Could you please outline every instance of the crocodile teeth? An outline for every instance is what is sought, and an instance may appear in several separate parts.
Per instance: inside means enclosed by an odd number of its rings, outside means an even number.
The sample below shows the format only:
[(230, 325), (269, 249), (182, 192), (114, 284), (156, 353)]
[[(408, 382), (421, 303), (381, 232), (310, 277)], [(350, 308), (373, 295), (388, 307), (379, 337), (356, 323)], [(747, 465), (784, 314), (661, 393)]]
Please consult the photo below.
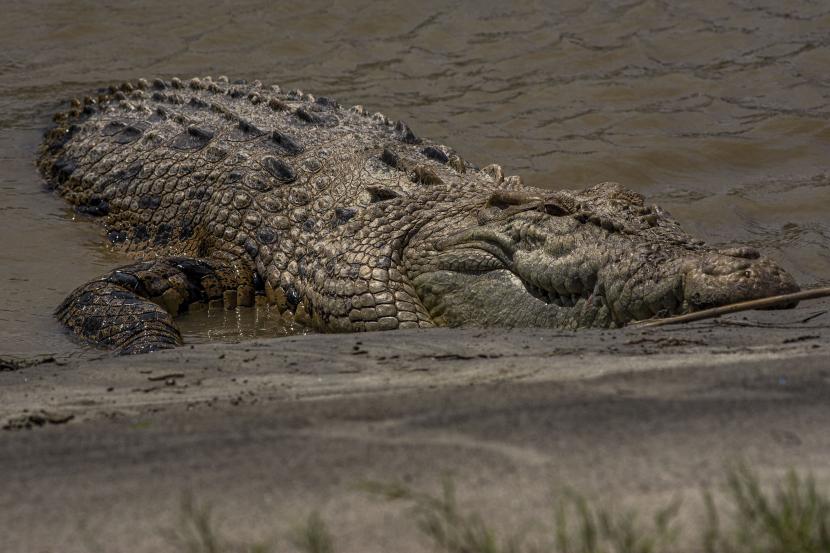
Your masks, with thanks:
[(527, 289), (532, 295), (548, 304), (555, 305), (559, 307), (573, 307), (577, 305), (580, 300), (587, 300), (587, 296), (583, 293), (560, 293), (556, 291), (546, 289), (526, 281), (525, 285)]

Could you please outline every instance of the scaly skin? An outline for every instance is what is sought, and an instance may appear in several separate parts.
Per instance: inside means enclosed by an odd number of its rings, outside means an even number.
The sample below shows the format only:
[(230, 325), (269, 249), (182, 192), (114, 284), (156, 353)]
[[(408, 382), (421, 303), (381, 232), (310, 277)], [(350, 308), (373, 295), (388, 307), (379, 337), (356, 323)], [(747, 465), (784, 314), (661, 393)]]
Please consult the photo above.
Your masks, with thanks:
[(550, 191), (522, 186), (520, 177), (505, 177), (497, 164), (477, 170), (448, 147), (417, 138), (403, 122), (391, 123), (381, 114), (367, 115), (359, 105), (345, 110), (331, 100), (267, 86), (203, 79), (127, 83), (73, 104), (47, 135), (38, 162), (44, 177), (81, 212), (101, 218), (112, 245), (144, 261), (119, 269), (74, 291), (58, 309), (57, 316), (84, 340), (129, 353), (172, 347), (182, 342), (172, 317), (194, 302), (222, 299), (227, 307), (252, 304), (257, 293), (297, 321), (323, 331), (357, 331), (461, 325), (539, 326), (572, 328), (621, 326), (631, 321), (798, 290), (793, 278), (750, 248), (719, 251), (687, 236), (669, 215), (613, 182), (578, 191)]

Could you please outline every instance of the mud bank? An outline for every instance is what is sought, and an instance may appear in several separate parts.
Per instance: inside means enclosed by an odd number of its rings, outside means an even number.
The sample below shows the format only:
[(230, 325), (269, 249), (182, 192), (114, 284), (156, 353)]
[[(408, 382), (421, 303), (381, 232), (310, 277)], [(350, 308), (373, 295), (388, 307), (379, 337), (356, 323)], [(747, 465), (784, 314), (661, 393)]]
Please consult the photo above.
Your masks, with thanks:
[(742, 313), (718, 320), (652, 330), (582, 331), (429, 330), (350, 335), (309, 335), (234, 344), (204, 344), (138, 357), (8, 363), (0, 374), (0, 470), (4, 476), (0, 505), (0, 534), (4, 551), (96, 551), (163, 551), (167, 546), (159, 530), (176, 526), (181, 498), (187, 492), (213, 504), (222, 528), (241, 539), (283, 535), (313, 509), (319, 509), (337, 538), (338, 551), (427, 551), (405, 508), (367, 496), (356, 488), (362, 480), (403, 480), (416, 487), (435, 490), (445, 474), (455, 478), (461, 500), (507, 528), (550, 517), (550, 498), (565, 486), (646, 507), (679, 494), (694, 498), (701, 486), (717, 485), (725, 463), (744, 458), (764, 476), (792, 468), (812, 471), (822, 484), (830, 482), (830, 300), (808, 302), (795, 310)]

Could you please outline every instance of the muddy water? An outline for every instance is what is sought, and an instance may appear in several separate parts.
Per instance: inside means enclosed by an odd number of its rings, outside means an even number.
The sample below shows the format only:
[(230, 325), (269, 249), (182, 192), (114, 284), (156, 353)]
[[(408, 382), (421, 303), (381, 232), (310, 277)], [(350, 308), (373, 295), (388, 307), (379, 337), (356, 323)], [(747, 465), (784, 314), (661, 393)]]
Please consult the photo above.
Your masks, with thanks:
[[(612, 179), (640, 191), (673, 212), (688, 231), (714, 243), (745, 242), (759, 247), (792, 271), (803, 285), (830, 284), (830, 5), (825, 1), (573, 2), (315, 2), (193, 2), (29, 2), (5, 0), (0, 25), (0, 354), (73, 353), (80, 351), (51, 318), (51, 310), (72, 288), (125, 260), (107, 250), (96, 224), (76, 218), (63, 202), (46, 191), (31, 162), (50, 114), (65, 100), (112, 82), (143, 77), (226, 75), (301, 88), (406, 120), (418, 133), (452, 145), (475, 164), (497, 162), (532, 185), (554, 188), (581, 187)], [(187, 339), (195, 341), (284, 333), (277, 318), (249, 310), (237, 313), (199, 312), (182, 321)]]

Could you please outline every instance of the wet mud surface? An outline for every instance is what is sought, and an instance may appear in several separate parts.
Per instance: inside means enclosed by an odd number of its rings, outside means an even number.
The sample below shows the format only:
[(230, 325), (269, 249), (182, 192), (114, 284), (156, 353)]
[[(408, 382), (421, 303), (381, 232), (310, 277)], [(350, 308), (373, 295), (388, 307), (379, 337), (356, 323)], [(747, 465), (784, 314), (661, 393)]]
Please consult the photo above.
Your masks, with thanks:
[(232, 344), (203, 344), (142, 356), (84, 360), (41, 358), (1, 371), (0, 468), (6, 477), (0, 503), (0, 533), (15, 551), (90, 551), (90, 544), (105, 543), (108, 551), (157, 551), (169, 546), (162, 533), (177, 524), (182, 498), (189, 492), (214, 505), (218, 522), (238, 540), (286, 535), (312, 510), (319, 509), (335, 534), (340, 551), (427, 551), (405, 507), (368, 496), (358, 488), (365, 480), (401, 481), (435, 492), (448, 474), (455, 480), (463, 505), (479, 510), (508, 532), (548, 516), (551, 498), (570, 486), (590, 495), (646, 509), (680, 495), (693, 504), (703, 486), (719, 486), (726, 464), (744, 459), (764, 476), (777, 477), (790, 468), (813, 472), (821, 484), (830, 484), (826, 460), (830, 454), (830, 299), (808, 302), (794, 310), (741, 313), (714, 320), (658, 329), (572, 332), (438, 329), (365, 334), (292, 336)]

